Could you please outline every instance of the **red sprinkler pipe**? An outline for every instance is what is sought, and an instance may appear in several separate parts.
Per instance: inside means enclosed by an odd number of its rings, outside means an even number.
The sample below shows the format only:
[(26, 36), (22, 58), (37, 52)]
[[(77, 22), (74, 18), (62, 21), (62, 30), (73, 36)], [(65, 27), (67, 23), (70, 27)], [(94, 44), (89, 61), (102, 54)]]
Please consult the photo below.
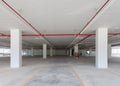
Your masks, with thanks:
[[(65, 36), (63, 37), (68, 36), (95, 36), (95, 34), (24, 34), (21, 36), (43, 36), (41, 37), (46, 36), (62, 36), (60, 37)], [(116, 35), (120, 35), (120, 33), (108, 33), (108, 35), (114, 35), (112, 36)], [(10, 37), (10, 35), (6, 34), (0, 33), (0, 36), (6, 36)]]
[[(4, 0), (1, 1), (8, 7), (18, 16), (25, 22), (34, 30), (39, 34), (41, 34), (30, 22), (29, 23), (27, 19), (26, 19), (20, 14), (11, 6)], [(46, 41), (52, 45), (52, 44), (49, 40), (44, 37), (43, 37)]]
[(2, 33), (1, 34), (0, 32), (0, 36), (10, 36)]
[(1, 1), (7, 6), (14, 12), (15, 12), (15, 14), (21, 18), (21, 20), (22, 18), (24, 22), (25, 22), (33, 29), (38, 33), (41, 34), (30, 22), (27, 21), (29, 20), (27, 20), (20, 14), (11, 6), (4, 0)]
[(110, 33), (107, 35), (120, 35), (120, 32), (116, 33)]
[(96, 35), (94, 34), (24, 34), (21, 36), (85, 36), (92, 35)]
[[(108, 0), (102, 5), (103, 6), (99, 8), (99, 9), (95, 14), (86, 24), (78, 34), (81, 34), (86, 28), (94, 19), (101, 11), (108, 3), (110, 0)], [(76, 39), (74, 38), (71, 43)]]
[(95, 14), (87, 23), (79, 33), (80, 35), (83, 31), (83, 30), (87, 29), (86, 28), (94, 19), (101, 11), (108, 3), (110, 0), (108, 0), (102, 5), (103, 6), (99, 8), (99, 9)]
[(23, 34), (23, 36), (76, 36), (76, 34)]
[[(76, 44), (81, 42), (85, 40), (91, 36), (94, 36), (92, 35), (93, 34), (89, 35), (84, 38), (78, 42)], [(108, 33), (108, 35), (116, 36), (114, 35), (120, 35), (120, 33)]]
[(93, 35), (89, 35), (85, 37), (78, 42), (75, 44), (77, 44), (83, 41), (92, 36)]

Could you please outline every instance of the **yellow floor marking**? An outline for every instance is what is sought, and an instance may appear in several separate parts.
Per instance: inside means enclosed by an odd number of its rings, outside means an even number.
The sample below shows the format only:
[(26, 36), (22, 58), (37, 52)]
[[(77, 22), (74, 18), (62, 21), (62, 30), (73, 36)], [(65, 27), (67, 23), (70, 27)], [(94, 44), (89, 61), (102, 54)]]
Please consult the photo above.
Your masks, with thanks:
[(3, 73), (9, 71), (11, 69), (2, 69), (1, 71), (0, 69), (0, 73)]
[(120, 73), (116, 72), (111, 69), (107, 69), (107, 71), (115, 75), (120, 76)]
[[(27, 78), (27, 80), (25, 80), (25, 82), (20, 86), (27, 86), (30, 81), (35, 77), (38, 75), (41, 75), (39, 74), (43, 72), (44, 71), (39, 71), (41, 70), (34, 72), (32, 75)], [(45, 68), (45, 67), (44, 66), (44, 68)], [(47, 69), (47, 68), (46, 67), (46, 69)]]
[(80, 77), (71, 65), (69, 65), (70, 69), (71, 69), (75, 76), (78, 80), (80, 82), (80, 86), (85, 86), (81, 78)]

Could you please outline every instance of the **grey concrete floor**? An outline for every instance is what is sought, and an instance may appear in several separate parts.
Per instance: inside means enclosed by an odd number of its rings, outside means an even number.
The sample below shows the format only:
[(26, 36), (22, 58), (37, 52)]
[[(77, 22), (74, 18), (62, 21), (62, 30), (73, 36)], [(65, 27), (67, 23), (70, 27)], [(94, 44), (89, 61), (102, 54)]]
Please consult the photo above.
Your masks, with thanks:
[(9, 66), (10, 62), (9, 64), (10, 59), (6, 57), (7, 58), (0, 58), (0, 86), (120, 86), (120, 58), (110, 58), (109, 61), (109, 68), (107, 69), (99, 69), (95, 68), (95, 58), (93, 57), (80, 57), (79, 59), (75, 59), (72, 57), (63, 56), (49, 57), (45, 60), (42, 59), (42, 57), (37, 56), (35, 57), (23, 57), (23, 65), (21, 68), (15, 69), (11, 69)]

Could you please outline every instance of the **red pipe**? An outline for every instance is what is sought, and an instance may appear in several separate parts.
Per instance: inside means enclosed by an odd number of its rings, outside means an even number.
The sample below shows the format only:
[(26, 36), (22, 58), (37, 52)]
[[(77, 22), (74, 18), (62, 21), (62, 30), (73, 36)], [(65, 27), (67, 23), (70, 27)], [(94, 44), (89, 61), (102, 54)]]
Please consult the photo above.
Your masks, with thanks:
[[(1, 1), (7, 6), (17, 15), (22, 19), (23, 19), (24, 23), (25, 22), (34, 30), (39, 34), (41, 34), (30, 22), (29, 23), (27, 19), (26, 19), (20, 14), (11, 6), (4, 0)], [(52, 45), (53, 45), (49, 40), (44, 37), (43, 37), (46, 41)]]
[(100, 8), (95, 14), (87, 23), (83, 28), (78, 34), (81, 34), (83, 30), (87, 29), (86, 28), (94, 19), (101, 11), (108, 3), (110, 0), (107, 0), (102, 6), (101, 8), (100, 6)]
[(78, 42), (74, 44), (77, 44), (83, 41), (92, 36), (93, 35), (89, 35), (85, 37)]
[[(94, 36), (96, 34), (24, 34), (21, 36), (43, 36), (41, 37), (46, 36)], [(116, 35), (120, 35), (120, 33), (108, 33), (108, 35), (114, 35), (112, 36)], [(0, 36), (9, 36), (10, 38), (10, 35), (1, 33), (0, 32)]]
[(120, 35), (120, 32), (116, 33), (110, 33), (107, 35)]
[(10, 36), (2, 33), (1, 34), (0, 32), (0, 36)]
[[(95, 14), (86, 24), (78, 34), (80, 34), (84, 31), (83, 30), (87, 29), (86, 28), (94, 19), (101, 11), (107, 4), (110, 0), (108, 0), (102, 5), (103, 6), (99, 8), (99, 9)], [(71, 43), (76, 39), (74, 38)]]
[(96, 35), (94, 34), (24, 34), (21, 36), (83, 36), (92, 35)]
[(24, 23), (25, 22), (33, 29), (39, 34), (42, 34), (29, 22), (27, 21), (29, 20), (27, 20), (20, 14), (12, 7), (4, 0), (1, 1), (7, 6), (14, 12), (15, 12), (17, 16), (19, 16), (22, 20), (23, 18)]

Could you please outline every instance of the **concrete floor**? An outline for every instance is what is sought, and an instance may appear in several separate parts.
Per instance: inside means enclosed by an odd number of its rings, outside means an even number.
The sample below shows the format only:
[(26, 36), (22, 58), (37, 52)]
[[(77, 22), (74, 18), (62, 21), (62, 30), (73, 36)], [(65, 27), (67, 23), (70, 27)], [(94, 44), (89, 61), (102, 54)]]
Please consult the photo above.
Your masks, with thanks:
[(95, 68), (95, 66), (94, 57), (80, 57), (79, 59), (75, 59), (72, 57), (59, 56), (55, 57), (49, 57), (45, 60), (41, 59), (43, 58), (38, 56), (36, 57), (23, 57), (23, 67), (22, 67), (18, 69), (10, 69), (9, 66), (9, 58), (0, 58), (0, 86), (120, 86), (120, 67), (119, 69), (120, 63), (120, 58), (110, 58), (109, 61), (109, 68), (107, 69), (99, 69)]

